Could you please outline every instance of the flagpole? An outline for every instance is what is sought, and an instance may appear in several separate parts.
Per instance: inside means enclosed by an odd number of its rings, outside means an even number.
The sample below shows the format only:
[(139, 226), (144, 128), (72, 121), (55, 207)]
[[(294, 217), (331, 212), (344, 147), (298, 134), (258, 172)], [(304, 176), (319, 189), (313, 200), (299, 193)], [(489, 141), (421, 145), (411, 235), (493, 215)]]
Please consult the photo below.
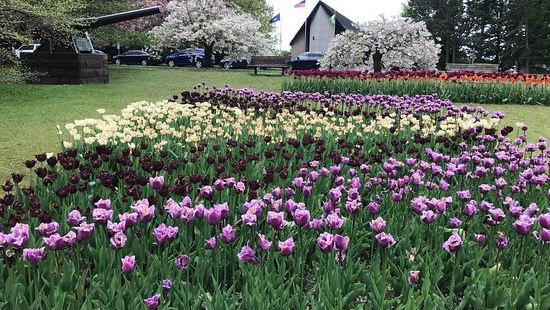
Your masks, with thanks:
[(284, 50), (282, 48), (282, 21), (280, 18), (279, 23), (279, 35), (280, 51)]
[(304, 51), (307, 52), (309, 51), (308, 46), (309, 41), (308, 37), (308, 33), (307, 29), (308, 25), (308, 16), (307, 5), (308, 1), (307, 0), (304, 2), (305, 14), (306, 12), (305, 23), (305, 44)]

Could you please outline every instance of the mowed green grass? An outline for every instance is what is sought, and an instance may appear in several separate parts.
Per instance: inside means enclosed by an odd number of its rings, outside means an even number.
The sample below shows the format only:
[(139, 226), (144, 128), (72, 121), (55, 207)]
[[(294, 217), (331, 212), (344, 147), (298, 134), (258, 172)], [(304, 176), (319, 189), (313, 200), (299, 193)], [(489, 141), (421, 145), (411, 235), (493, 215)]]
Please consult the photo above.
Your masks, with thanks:
[[(38, 153), (58, 151), (60, 144), (56, 132), (56, 124), (61, 126), (76, 119), (100, 117), (96, 109), (103, 108), (109, 113), (116, 113), (132, 102), (144, 100), (149, 101), (167, 99), (203, 81), (209, 85), (222, 87), (226, 84), (235, 87), (259, 90), (279, 91), (283, 77), (276, 71), (262, 71), (256, 76), (249, 70), (233, 70), (155, 67), (124, 66), (110, 68), (110, 84), (76, 85), (0, 85), (0, 181), (5, 180), (13, 171), (24, 171), (23, 161)], [(483, 105), (488, 111), (503, 111), (507, 116), (505, 124), (513, 125), (517, 122), (523, 122), (529, 125), (529, 137), (533, 142), (540, 136), (550, 137), (550, 107), (511, 105)]]
[(76, 119), (100, 117), (96, 109), (103, 108), (109, 113), (116, 113), (130, 103), (145, 100), (157, 100), (168, 99), (184, 90), (190, 90), (195, 85), (203, 81), (209, 85), (222, 87), (226, 84), (235, 87), (279, 91), (282, 79), (279, 71), (261, 71), (255, 76), (252, 70), (232, 70), (130, 66), (112, 67), (110, 69), (110, 82), (106, 84), (76, 85), (0, 85), (0, 181), (2, 182), (14, 171), (24, 171), (23, 161), (30, 158), (35, 154), (43, 152), (54, 152), (59, 150), (60, 144), (56, 132), (56, 124), (62, 126)]

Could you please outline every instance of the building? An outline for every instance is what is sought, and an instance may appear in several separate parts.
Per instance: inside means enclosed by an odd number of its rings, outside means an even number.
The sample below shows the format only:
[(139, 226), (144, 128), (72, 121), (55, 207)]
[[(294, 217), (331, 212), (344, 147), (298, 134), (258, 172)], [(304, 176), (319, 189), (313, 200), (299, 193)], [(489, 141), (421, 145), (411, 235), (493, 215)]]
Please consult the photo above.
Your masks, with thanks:
[[(291, 55), (296, 56), (306, 51), (317, 52), (325, 52), (328, 48), (330, 42), (335, 35), (345, 31), (346, 30), (355, 30), (357, 29), (351, 20), (344, 16), (322, 1), (319, 1), (311, 12), (290, 43), (291, 47)], [(331, 20), (331, 16), (335, 16), (335, 21)], [(307, 35), (307, 40), (305, 39)]]

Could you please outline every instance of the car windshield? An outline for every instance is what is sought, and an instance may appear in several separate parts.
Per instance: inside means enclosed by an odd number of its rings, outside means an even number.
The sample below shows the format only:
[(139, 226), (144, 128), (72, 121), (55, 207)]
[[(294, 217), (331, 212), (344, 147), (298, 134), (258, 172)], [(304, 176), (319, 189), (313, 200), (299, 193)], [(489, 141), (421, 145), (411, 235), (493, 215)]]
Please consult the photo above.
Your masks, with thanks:
[(33, 50), (33, 46), (31, 45), (24, 45), (19, 48), (19, 49), (23, 51)]

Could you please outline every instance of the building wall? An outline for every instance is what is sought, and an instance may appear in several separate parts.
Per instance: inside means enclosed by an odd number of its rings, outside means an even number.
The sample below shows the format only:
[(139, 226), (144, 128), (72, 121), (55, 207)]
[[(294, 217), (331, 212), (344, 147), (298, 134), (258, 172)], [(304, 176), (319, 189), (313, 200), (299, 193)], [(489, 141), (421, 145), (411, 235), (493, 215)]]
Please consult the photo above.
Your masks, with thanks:
[(296, 41), (295, 39), (293, 43), (291, 46), (291, 56), (295, 57), (299, 55), (304, 52), (305, 52), (305, 34), (303, 30), (297, 35)]
[(325, 52), (328, 48), (329, 43), (335, 35), (335, 26), (330, 22), (329, 18), (331, 17), (327, 11), (323, 7), (319, 7), (316, 13), (312, 18), (308, 35), (310, 40), (309, 43), (309, 51), (314, 52)]

